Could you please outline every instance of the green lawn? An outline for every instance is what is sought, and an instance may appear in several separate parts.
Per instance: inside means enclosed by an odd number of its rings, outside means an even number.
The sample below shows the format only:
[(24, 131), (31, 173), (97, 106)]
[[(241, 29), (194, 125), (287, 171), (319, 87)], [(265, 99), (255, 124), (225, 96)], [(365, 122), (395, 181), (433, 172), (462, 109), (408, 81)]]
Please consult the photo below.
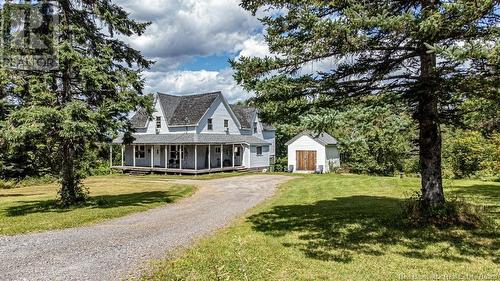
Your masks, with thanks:
[(55, 201), (57, 194), (57, 184), (33, 186), (10, 189), (0, 189), (0, 235), (10, 235), (14, 234), (72, 227), (86, 225), (136, 212), (142, 211), (176, 201), (193, 193), (195, 186), (173, 184), (150, 176), (140, 177), (133, 177), (122, 175), (90, 177), (85, 182), (85, 186), (89, 189), (90, 198), (86, 204), (69, 208), (60, 208), (56, 206)]
[[(241, 219), (209, 238), (204, 239), (175, 260), (162, 260), (153, 262), (152, 271), (143, 279), (170, 280), (370, 280), (433, 280), (439, 277), (448, 280), (464, 278), (468, 280), (482, 279), (497, 280), (500, 276), (500, 232), (498, 228), (486, 230), (470, 230), (456, 229), (440, 230), (428, 228), (416, 230), (408, 229), (397, 222), (398, 212), (402, 199), (418, 190), (419, 180), (351, 175), (307, 175), (283, 185), (276, 196), (250, 212), (247, 217)], [(446, 193), (449, 197), (458, 195), (478, 204), (484, 204), (490, 216), (500, 223), (500, 184), (476, 181), (446, 181)]]

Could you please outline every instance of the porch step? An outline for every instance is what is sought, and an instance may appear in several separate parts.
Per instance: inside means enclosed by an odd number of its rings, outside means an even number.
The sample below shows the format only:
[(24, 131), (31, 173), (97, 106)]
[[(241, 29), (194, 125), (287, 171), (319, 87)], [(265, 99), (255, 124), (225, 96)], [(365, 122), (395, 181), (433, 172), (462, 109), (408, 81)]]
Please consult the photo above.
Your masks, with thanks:
[(146, 175), (151, 174), (151, 171), (143, 170), (129, 170), (128, 173), (130, 175), (138, 176), (142, 175)]

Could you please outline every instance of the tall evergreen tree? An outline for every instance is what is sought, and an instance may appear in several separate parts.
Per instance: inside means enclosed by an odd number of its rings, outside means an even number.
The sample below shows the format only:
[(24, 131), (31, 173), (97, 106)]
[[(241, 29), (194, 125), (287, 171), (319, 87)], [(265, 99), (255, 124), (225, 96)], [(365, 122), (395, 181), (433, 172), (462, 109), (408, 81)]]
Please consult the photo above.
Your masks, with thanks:
[[(127, 45), (120, 38), (143, 34), (148, 24), (132, 20), (124, 9), (109, 0), (60, 0), (56, 2), (40, 1), (26, 1), (22, 4), (30, 14), (25, 22), (37, 26), (31, 32), (44, 43), (43, 55), (53, 54), (57, 64), (48, 68), (16, 68), (5, 63), (0, 66), (0, 76), (5, 76), (10, 82), (1, 84), (2, 102), (7, 103), (9, 110), (0, 133), (12, 151), (28, 150), (32, 158), (38, 161), (45, 160), (50, 172), (61, 178), (60, 199), (63, 204), (68, 205), (85, 200), (86, 193), (81, 181), (85, 176), (83, 171), (88, 164), (85, 160), (97, 142), (109, 141), (117, 130), (130, 131), (130, 125), (127, 120), (128, 113), (140, 106), (149, 108), (148, 99), (142, 95), (143, 83), (141, 71), (150, 66), (151, 62), (143, 58), (140, 52)], [(1, 9), (1, 16), (4, 23), (11, 23), (15, 14), (10, 11), (23, 8), (9, 1)], [(14, 44), (14, 37), (9, 32), (9, 27), (4, 24), (4, 47)], [(40, 55), (40, 50), (21, 51), (20, 55)], [(32, 40), (30, 35), (21, 40)], [(57, 21), (49, 20), (57, 17)]]
[[(499, 20), (500, 5), (496, 0), (462, 0), (448, 1), (430, 0), (396, 1), (392, 0), (356, 1), (347, 0), (333, 1), (303, 0), (242, 0), (242, 7), (254, 13), (265, 9), (269, 15), (261, 19), (266, 29), (266, 40), (274, 56), (263, 58), (244, 57), (231, 63), (236, 70), (235, 79), (248, 90), (257, 92), (256, 102), (265, 108), (268, 118), (278, 120), (283, 116), (295, 117), (324, 108), (334, 108), (347, 101), (357, 101), (362, 96), (385, 94), (394, 99), (406, 101), (419, 125), (419, 139), (422, 200), (424, 204), (438, 206), (445, 202), (442, 184), (440, 124), (457, 121), (461, 103), (469, 97), (486, 92), (498, 94), (500, 80), (498, 67), (500, 63)], [(304, 66), (312, 62), (324, 65), (329, 61), (331, 66), (315, 73), (304, 73)]]

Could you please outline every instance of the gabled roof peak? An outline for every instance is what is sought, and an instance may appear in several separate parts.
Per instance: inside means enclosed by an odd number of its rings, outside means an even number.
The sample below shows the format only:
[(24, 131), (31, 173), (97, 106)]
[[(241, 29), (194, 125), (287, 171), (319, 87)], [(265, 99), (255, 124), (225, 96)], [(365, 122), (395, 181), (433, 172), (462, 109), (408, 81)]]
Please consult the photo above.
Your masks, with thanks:
[(323, 131), (319, 133), (314, 132), (309, 130), (305, 130), (297, 135), (287, 142), (286, 141), (285, 145), (289, 145), (298, 139), (303, 136), (307, 136), (311, 138), (317, 142), (323, 145), (335, 145), (338, 143), (336, 139), (327, 133)]

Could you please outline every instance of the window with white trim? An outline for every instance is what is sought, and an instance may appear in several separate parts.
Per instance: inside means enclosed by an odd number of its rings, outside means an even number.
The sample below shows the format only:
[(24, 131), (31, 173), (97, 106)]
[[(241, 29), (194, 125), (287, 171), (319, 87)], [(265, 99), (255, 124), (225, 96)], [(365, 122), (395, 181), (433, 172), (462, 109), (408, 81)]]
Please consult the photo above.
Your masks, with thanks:
[(257, 156), (262, 156), (263, 154), (263, 147), (261, 146), (257, 146), (256, 148), (256, 152)]
[(156, 128), (159, 129), (161, 128), (161, 118), (162, 117), (158, 116), (156, 118)]
[(209, 118), (207, 122), (207, 129), (209, 130), (213, 130), (213, 122), (212, 118)]
[(135, 158), (138, 159), (144, 159), (145, 157), (145, 146), (143, 145), (138, 145), (137, 147), (136, 145)]
[(258, 127), (257, 124), (258, 126), (257, 122), (254, 122), (253, 125), (253, 131), (255, 135), (258, 131)]
[(229, 126), (229, 120), (225, 119), (224, 122), (224, 130), (227, 130)]

